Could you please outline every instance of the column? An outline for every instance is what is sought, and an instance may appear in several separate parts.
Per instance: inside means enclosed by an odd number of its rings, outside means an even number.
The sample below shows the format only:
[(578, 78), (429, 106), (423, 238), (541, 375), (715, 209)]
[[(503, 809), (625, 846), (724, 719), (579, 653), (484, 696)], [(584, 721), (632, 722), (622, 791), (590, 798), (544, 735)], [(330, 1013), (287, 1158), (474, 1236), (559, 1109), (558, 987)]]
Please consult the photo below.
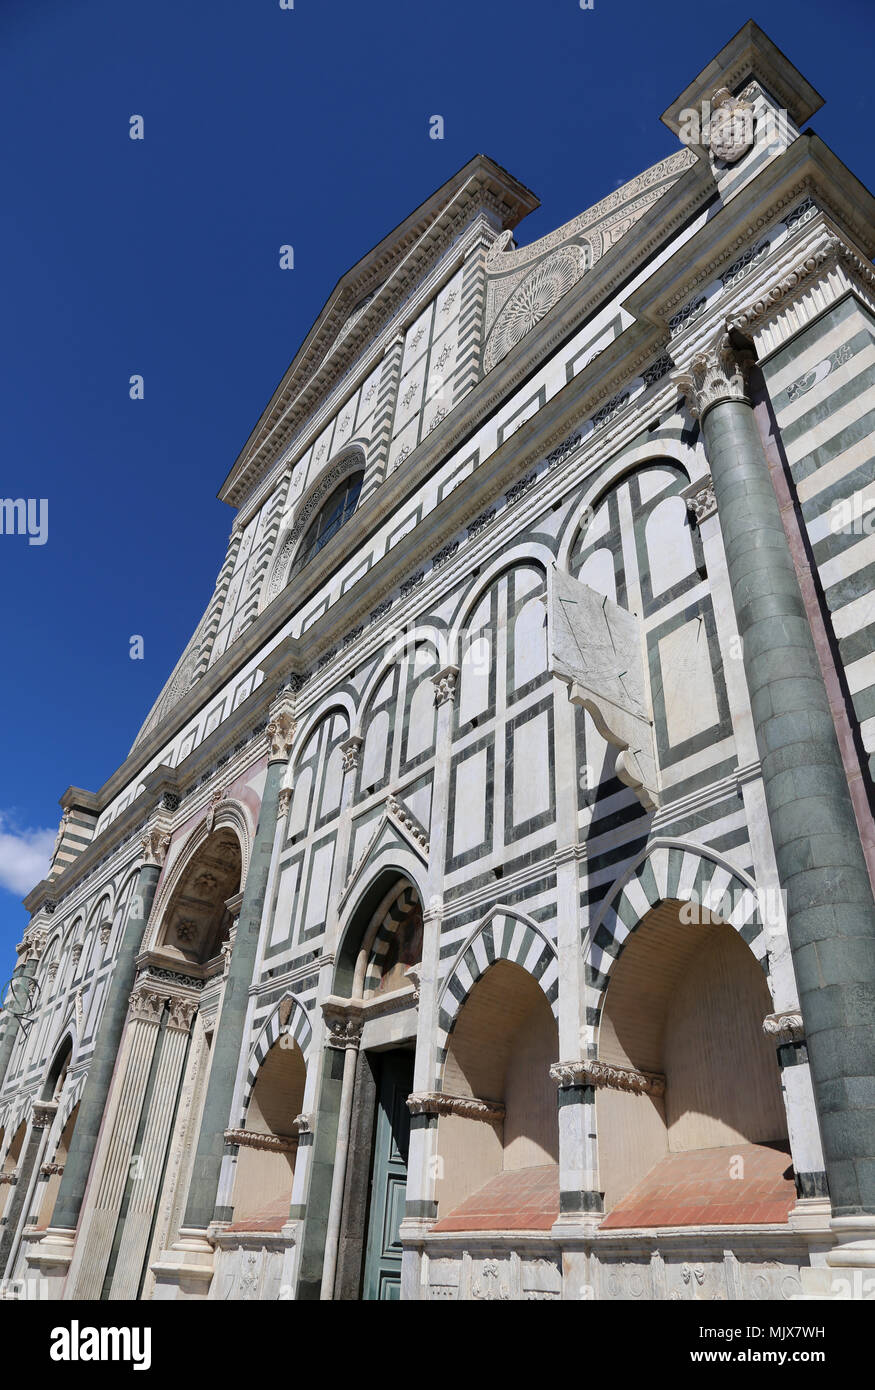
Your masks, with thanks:
[[(321, 1047), (315, 1018), (312, 1063), (308, 1065), (303, 1110), (306, 1121), (305, 1142), (299, 1146), (289, 1219), (300, 1223), (295, 1296), (302, 1300), (314, 1300), (322, 1296), (330, 1211), (335, 1182), (339, 1119), (344, 1103), (343, 1085), (348, 1065), (354, 1074), (358, 1048), (347, 1065), (345, 1046), (332, 1045), (328, 1021), (322, 1020), (325, 1047)], [(326, 926), (326, 959), (321, 967), (317, 996), (319, 1008), (331, 996), (337, 941), (338, 918), (337, 905), (345, 878), (352, 821), (352, 807), (362, 739), (354, 734), (342, 744), (343, 783), (330, 897), (332, 901)], [(346, 1099), (348, 1136), (354, 1085), (350, 1083)], [(337, 1252), (335, 1248), (332, 1290), (336, 1271)]]
[(440, 1160), (437, 1150), (438, 1114), (435, 1108), (418, 1104), (416, 1098), (433, 1093), (435, 1084), (437, 1019), (437, 999), (443, 907), (443, 885), (448, 827), (450, 772), (455, 701), (460, 667), (448, 664), (433, 677), (437, 710), (435, 763), (429, 836), (430, 848), (426, 900), (423, 904), (423, 946), (418, 989), (419, 995), (413, 1093), (407, 1105), (411, 1112), (405, 1215), (401, 1230), (403, 1242), (401, 1296), (405, 1301), (422, 1296), (422, 1246), (413, 1244), (437, 1218), (436, 1184), (440, 1176)]
[(43, 1159), (48, 1133), (57, 1109), (57, 1103), (53, 1101), (48, 1103), (34, 1102), (30, 1122), (16, 1170), (16, 1184), (4, 1214), (4, 1222), (0, 1236), (0, 1279), (11, 1276), (18, 1247), (20, 1235), (29, 1210), (34, 1186), (39, 1176), (39, 1167)]
[(224, 1221), (231, 1218), (228, 1209), (215, 1207), (225, 1144), (224, 1135), (229, 1126), (235, 1080), (244, 1043), (249, 991), (255, 964), (276, 829), (279, 792), (294, 737), (295, 726), (291, 702), (283, 701), (276, 709), (267, 727), (269, 746), (267, 771), (235, 939), (222, 1002), (220, 1025), (216, 1030), (208, 1082), (183, 1225), (188, 1231), (204, 1232), (212, 1220)]
[(748, 376), (754, 360), (750, 346), (724, 332), (676, 380), (701, 424), (711, 470), (748, 685), (767, 806), (782, 890), (786, 893), (788, 934), (797, 981), (824, 1147), (836, 1237), (848, 1246), (847, 1263), (875, 1263), (875, 1120), (872, 1019), (875, 1002), (875, 906), (826, 691), (748, 390)]
[(22, 1009), (26, 1004), (29, 994), (29, 982), (33, 978), (40, 955), (45, 944), (45, 933), (38, 936), (26, 932), (24, 938), (17, 948), (19, 958), (13, 973), (3, 1013), (3, 1031), (0, 1037), (0, 1087), (1, 1091), (20, 1025), (18, 1014), (10, 1011), (9, 1004), (15, 1009)]
[(168, 824), (158, 817), (142, 840), (144, 860), (129, 907), (124, 930), (102, 1014), (70, 1149), (59, 1189), (51, 1226), (43, 1242), (57, 1248), (58, 1265), (72, 1256), (72, 1242), (80, 1214), (119, 1050), (135, 973), (135, 960), (141, 946), (170, 839)]
[[(323, 1008), (327, 1030), (325, 1045), (327, 1051), (341, 1053), (343, 1057), (336, 1137), (330, 1196), (328, 1208), (324, 1254), (320, 1292), (320, 1300), (333, 1299), (348, 1153), (351, 1115), (356, 1068), (363, 1029), (363, 1021), (353, 1008), (337, 1009), (326, 1003)], [(331, 1076), (336, 1076), (336, 1066), (331, 1069)]]

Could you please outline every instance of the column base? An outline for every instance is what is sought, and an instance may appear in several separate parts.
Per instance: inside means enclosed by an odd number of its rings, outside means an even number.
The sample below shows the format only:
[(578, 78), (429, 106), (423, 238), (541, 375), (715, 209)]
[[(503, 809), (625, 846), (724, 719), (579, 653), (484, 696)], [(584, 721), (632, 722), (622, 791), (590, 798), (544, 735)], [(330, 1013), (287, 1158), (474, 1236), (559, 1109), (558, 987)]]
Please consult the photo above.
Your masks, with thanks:
[(214, 1272), (215, 1249), (205, 1230), (181, 1229), (177, 1241), (150, 1266), (154, 1279), (153, 1300), (162, 1301), (207, 1299)]
[(32, 1279), (39, 1289), (35, 1297), (56, 1300), (62, 1299), (66, 1280), (75, 1250), (76, 1229), (47, 1227), (43, 1232), (25, 1233), (26, 1246), (24, 1258), (25, 1266), (28, 1271), (24, 1283), (29, 1286)]

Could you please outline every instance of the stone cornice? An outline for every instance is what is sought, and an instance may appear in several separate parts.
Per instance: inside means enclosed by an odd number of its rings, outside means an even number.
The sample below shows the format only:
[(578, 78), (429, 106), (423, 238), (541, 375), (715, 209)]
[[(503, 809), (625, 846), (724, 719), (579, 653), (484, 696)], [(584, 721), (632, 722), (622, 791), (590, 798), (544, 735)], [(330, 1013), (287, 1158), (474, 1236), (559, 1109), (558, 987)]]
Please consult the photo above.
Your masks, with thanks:
[(279, 1153), (294, 1153), (298, 1146), (298, 1138), (297, 1133), (291, 1136), (283, 1136), (241, 1128), (225, 1130), (223, 1137), (226, 1143), (255, 1150)]
[(636, 1069), (594, 1060), (581, 1060), (556, 1063), (550, 1067), (550, 1075), (560, 1089), (584, 1085), (646, 1095), (663, 1096), (665, 1089), (665, 1077), (658, 1073), (644, 1072)]
[(494, 1124), (501, 1123), (505, 1117), (505, 1105), (496, 1102), (438, 1092), (418, 1092), (407, 1096), (406, 1104), (412, 1116), (423, 1114), (432, 1115), (451, 1115)]

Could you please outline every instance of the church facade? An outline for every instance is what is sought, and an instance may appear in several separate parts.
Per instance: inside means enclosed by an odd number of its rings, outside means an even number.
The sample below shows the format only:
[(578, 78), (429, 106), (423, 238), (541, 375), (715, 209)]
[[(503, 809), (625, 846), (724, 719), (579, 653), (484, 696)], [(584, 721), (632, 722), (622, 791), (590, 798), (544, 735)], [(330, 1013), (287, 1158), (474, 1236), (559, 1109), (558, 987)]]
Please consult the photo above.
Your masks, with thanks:
[(806, 123), (822, 98), (755, 24), (747, 23), (663, 114), (677, 150), (539, 241), (516, 244), (515, 229), (538, 199), (493, 160), (477, 155), (339, 281), (221, 488), (236, 517), (210, 604), (123, 764), (97, 793), (69, 787), (50, 874), (25, 900), (30, 913), (0, 1029), (0, 1277), (5, 1298), (158, 1299), (688, 1300), (838, 1296), (875, 1265), (875, 825), (875, 446), (871, 396), (875, 372), (875, 201)]

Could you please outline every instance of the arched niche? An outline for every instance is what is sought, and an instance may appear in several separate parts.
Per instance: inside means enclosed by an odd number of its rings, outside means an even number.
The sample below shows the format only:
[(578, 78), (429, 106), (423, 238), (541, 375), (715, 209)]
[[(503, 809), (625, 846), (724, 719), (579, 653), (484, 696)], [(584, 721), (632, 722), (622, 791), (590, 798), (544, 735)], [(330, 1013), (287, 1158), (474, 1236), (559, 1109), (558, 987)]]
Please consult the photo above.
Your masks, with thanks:
[[(288, 1220), (296, 1162), (298, 1138), (296, 1120), (303, 1108), (306, 1074), (306, 1065), (301, 1048), (291, 1033), (283, 1033), (268, 1051), (260, 1066), (250, 1094), (243, 1129), (236, 1134), (239, 1145), (232, 1200), (234, 1226), (245, 1223), (245, 1229), (278, 1230)], [(283, 1001), (290, 1013), (292, 1001)]]
[(242, 868), (240, 842), (231, 827), (222, 827), (213, 832), (193, 855), (175, 885), (163, 914), (157, 940), (157, 950), (172, 960), (203, 965), (218, 956), (229, 934), (232, 919), (225, 903), (240, 891)]
[[(604, 1084), (595, 1091), (600, 1180), (609, 1224), (627, 1219), (610, 1215), (633, 1203), (628, 1219), (641, 1225), (663, 1224), (659, 1174), (670, 1159), (673, 1171), (686, 1173), (691, 1190), (700, 1181), (703, 1204), (708, 1200), (710, 1169), (731, 1175), (731, 1158), (742, 1160), (741, 1181), (725, 1183), (724, 1204), (744, 1197), (743, 1167), (746, 1159), (758, 1173), (762, 1164), (774, 1171), (776, 1201), (788, 1163), (787, 1124), (774, 1045), (763, 1033), (762, 1021), (773, 1005), (763, 968), (737, 929), (705, 909), (682, 911), (680, 902), (668, 899), (651, 909), (631, 932), (610, 971), (598, 1037), (598, 1059), (622, 1077), (632, 1074), (647, 1077), (646, 1087)], [(701, 1224), (733, 1223), (715, 1210), (712, 1221), (701, 1217)], [(783, 1180), (787, 1205), (794, 1199), (792, 1180)]]
[(519, 1210), (529, 1207), (528, 1194), (536, 1190), (542, 1203), (539, 1213), (528, 1212), (533, 1224), (552, 1225), (558, 1214), (558, 1173), (559, 1145), (556, 1091), (548, 1070), (558, 1059), (558, 1030), (553, 1011), (541, 985), (527, 970), (509, 960), (499, 959), (480, 976), (462, 1005), (448, 1039), (440, 1089), (444, 1101), (438, 1118), (436, 1199), (438, 1203), (438, 1230), (477, 1230), (498, 1228), (518, 1220)]

